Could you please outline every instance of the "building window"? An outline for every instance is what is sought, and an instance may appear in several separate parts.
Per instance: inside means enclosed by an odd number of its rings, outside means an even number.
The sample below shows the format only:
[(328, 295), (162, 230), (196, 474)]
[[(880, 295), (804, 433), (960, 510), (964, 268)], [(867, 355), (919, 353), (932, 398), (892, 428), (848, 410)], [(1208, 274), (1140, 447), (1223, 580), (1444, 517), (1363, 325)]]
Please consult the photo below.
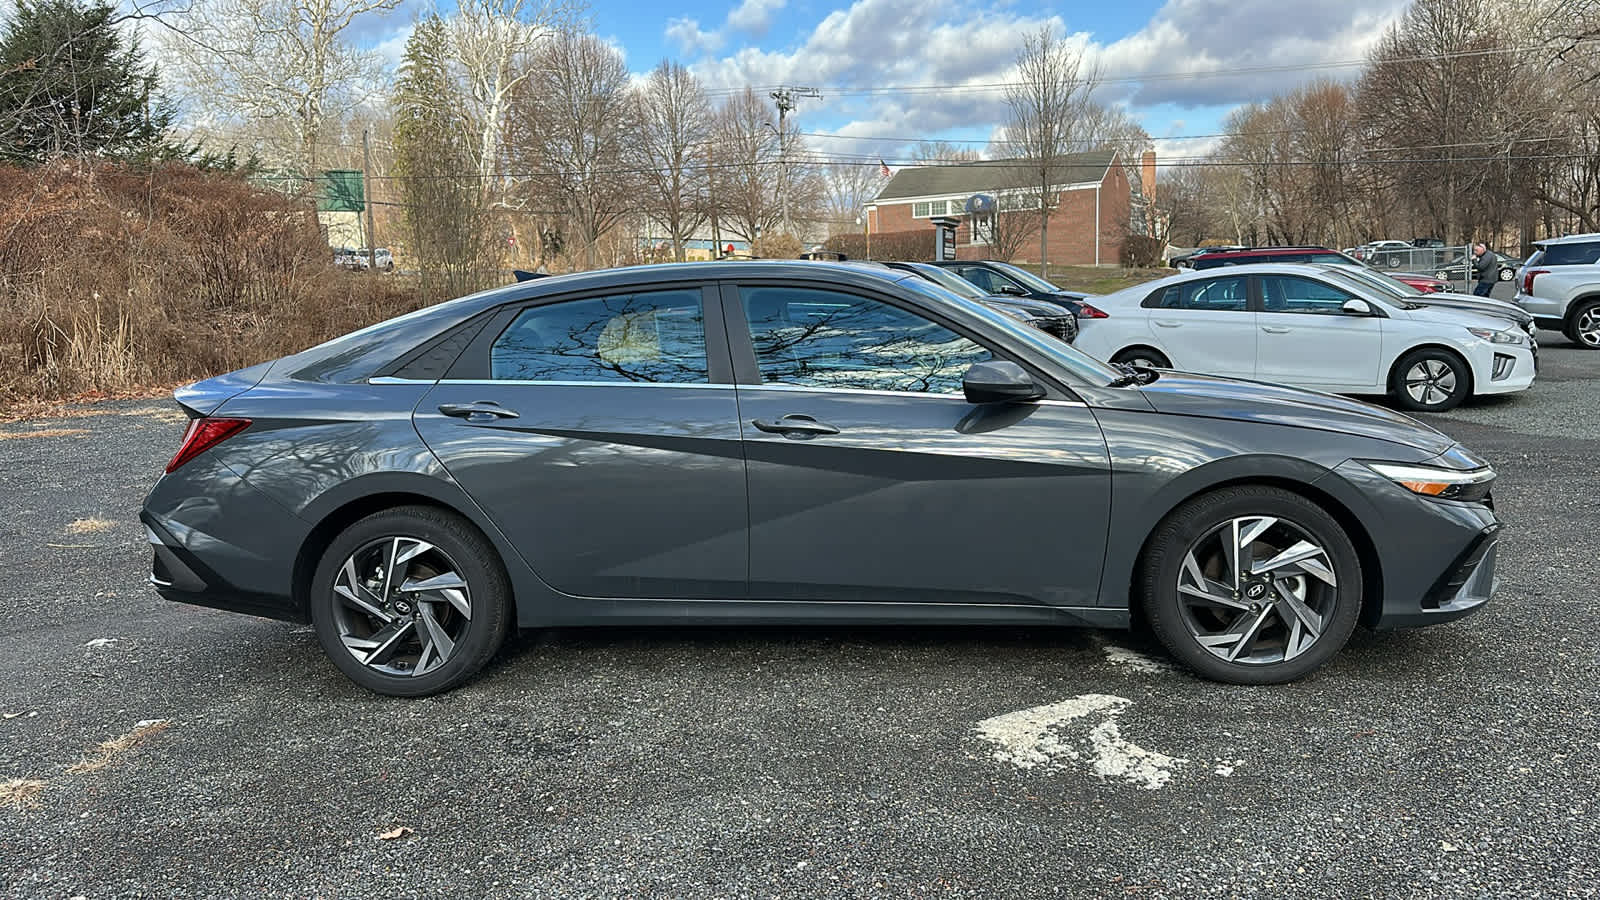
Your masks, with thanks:
[(930, 216), (930, 203), (926, 202), (920, 202), (912, 204), (912, 216), (918, 218), (925, 218)]

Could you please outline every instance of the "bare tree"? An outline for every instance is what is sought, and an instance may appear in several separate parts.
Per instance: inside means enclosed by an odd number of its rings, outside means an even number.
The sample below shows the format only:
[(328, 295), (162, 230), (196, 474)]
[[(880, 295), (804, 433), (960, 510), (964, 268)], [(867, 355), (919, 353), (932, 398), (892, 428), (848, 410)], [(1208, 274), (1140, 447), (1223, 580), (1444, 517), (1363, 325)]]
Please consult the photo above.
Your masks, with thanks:
[(823, 169), (824, 191), (822, 218), (833, 233), (856, 233), (860, 230), (866, 207), (877, 195), (885, 181), (877, 163), (866, 164), (843, 162), (829, 164)]
[(186, 95), (213, 121), (243, 122), (258, 129), (275, 148), (277, 160), (313, 176), (319, 165), (318, 145), (329, 122), (338, 120), (371, 97), (382, 77), (377, 53), (356, 47), (347, 32), (362, 17), (396, 8), (400, 0), (198, 0), (171, 15), (171, 28), (165, 41), (172, 68), (187, 88)]
[(1040, 233), (1043, 216), (1037, 206), (1037, 195), (1029, 191), (989, 192), (996, 198), (997, 210), (981, 223), (973, 220), (974, 236), (987, 244), (991, 258), (1010, 261), (1020, 255), (1025, 245)]
[(541, 39), (569, 29), (576, 14), (582, 9), (581, 0), (460, 0), (448, 22), (452, 53), (461, 67), (466, 86), (466, 118), (476, 133), (476, 156), (478, 175), (489, 186), (504, 159), (505, 120), (512, 95), (533, 72), (531, 66), (516, 70), (515, 62), (531, 58)]
[(703, 149), (709, 139), (712, 115), (709, 101), (699, 81), (681, 64), (663, 60), (634, 92), (632, 100), (639, 133), (632, 147), (653, 207), (651, 216), (669, 231), (675, 261), (685, 260), (684, 243), (705, 219)]
[(1094, 70), (1084, 68), (1081, 52), (1047, 25), (1025, 38), (1017, 59), (1018, 77), (1006, 88), (1006, 100), (1011, 115), (1004, 135), (1011, 154), (1028, 168), (1040, 213), (1039, 230), (1040, 266), (1047, 264), (1048, 229), (1049, 217), (1056, 204), (1065, 160), (1083, 135), (1082, 128), (1096, 78)]
[(629, 163), (627, 146), (636, 133), (629, 96), (629, 72), (619, 51), (592, 34), (557, 34), (541, 46), (531, 61), (531, 72), (521, 79), (507, 114), (513, 160), (526, 176), (529, 195), (556, 204), (583, 243), (586, 266), (596, 267), (598, 241), (637, 206), (638, 182)]
[(982, 158), (980, 152), (974, 148), (957, 146), (945, 141), (924, 141), (917, 144), (910, 157), (919, 165), (960, 163), (967, 162), (976, 162)]
[(713, 127), (712, 182), (715, 199), (723, 227), (743, 240), (753, 242), (759, 233), (769, 231), (781, 221), (782, 212), (778, 191), (782, 168), (778, 136), (771, 123), (772, 113), (751, 88), (729, 98), (717, 112)]

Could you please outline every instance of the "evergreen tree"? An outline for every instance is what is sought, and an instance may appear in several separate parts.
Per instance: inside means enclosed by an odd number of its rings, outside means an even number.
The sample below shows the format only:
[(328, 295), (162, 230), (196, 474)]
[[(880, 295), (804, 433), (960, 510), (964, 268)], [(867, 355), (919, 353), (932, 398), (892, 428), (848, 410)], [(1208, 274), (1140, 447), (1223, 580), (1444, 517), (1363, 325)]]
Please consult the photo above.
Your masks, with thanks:
[(462, 112), (466, 107), (451, 65), (448, 38), (444, 23), (435, 15), (418, 23), (409, 37), (395, 88), (394, 169), (404, 209), (403, 216), (411, 252), (418, 262), (425, 295), (448, 297), (475, 291), (494, 277), (498, 268), (498, 242), (483, 179), (477, 177), (474, 132)]
[(183, 151), (163, 143), (175, 113), (156, 91), (156, 70), (145, 63), (137, 41), (120, 34), (114, 6), (103, 0), (18, 0), (14, 15), (0, 34), (0, 160), (35, 163), (56, 155), (128, 157), (184, 156)]

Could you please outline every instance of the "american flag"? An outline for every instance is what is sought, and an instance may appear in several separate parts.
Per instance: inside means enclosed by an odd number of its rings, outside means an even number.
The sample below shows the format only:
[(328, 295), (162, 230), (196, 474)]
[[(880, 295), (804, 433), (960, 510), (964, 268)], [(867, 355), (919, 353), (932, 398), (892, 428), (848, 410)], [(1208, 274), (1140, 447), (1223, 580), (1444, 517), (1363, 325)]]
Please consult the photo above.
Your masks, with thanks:
[(880, 173), (882, 177), (891, 177), (891, 170), (884, 160), (880, 159)]

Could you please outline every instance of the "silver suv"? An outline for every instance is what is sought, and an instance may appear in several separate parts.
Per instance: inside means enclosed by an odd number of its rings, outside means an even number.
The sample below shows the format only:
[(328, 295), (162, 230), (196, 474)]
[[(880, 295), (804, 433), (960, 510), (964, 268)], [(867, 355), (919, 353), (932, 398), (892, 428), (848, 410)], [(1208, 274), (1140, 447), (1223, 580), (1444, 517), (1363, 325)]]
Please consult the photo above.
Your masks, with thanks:
[(1600, 297), (1596, 296), (1597, 273), (1600, 269), (1600, 232), (1547, 239), (1533, 243), (1536, 249), (1518, 272), (1518, 293), (1515, 301), (1531, 314), (1540, 327), (1561, 331), (1581, 346), (1600, 349), (1600, 317), (1595, 313), (1600, 307)]

